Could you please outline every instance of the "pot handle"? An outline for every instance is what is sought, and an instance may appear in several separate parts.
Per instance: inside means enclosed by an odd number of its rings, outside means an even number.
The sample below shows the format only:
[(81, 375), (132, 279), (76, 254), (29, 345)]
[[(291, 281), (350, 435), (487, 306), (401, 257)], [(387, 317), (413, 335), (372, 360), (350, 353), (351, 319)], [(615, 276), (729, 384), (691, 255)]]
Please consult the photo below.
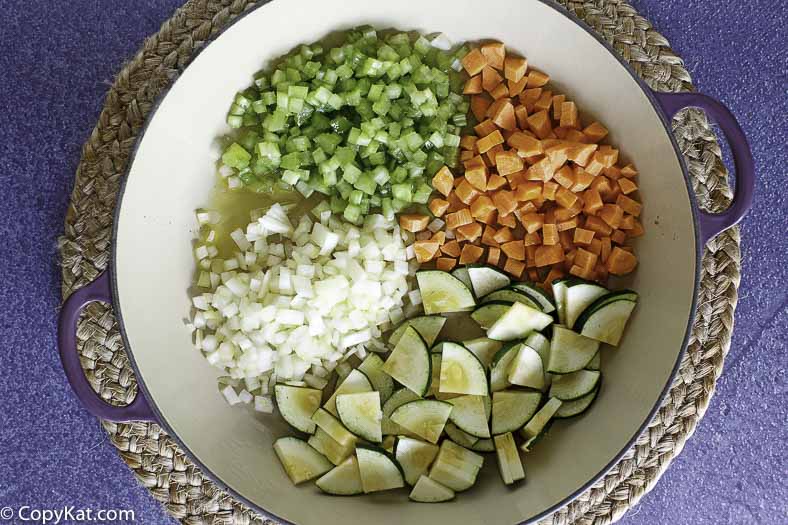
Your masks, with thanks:
[(715, 99), (703, 94), (690, 92), (676, 93), (654, 92), (654, 96), (669, 120), (680, 110), (689, 107), (697, 107), (703, 109), (720, 127), (731, 149), (735, 168), (735, 193), (734, 198), (728, 209), (720, 213), (711, 213), (699, 210), (699, 222), (701, 237), (703, 244), (718, 234), (738, 223), (750, 209), (752, 205), (755, 181), (754, 163), (750, 147), (745, 135), (738, 122), (728, 108)]
[(80, 313), (89, 303), (97, 301), (111, 303), (110, 277), (108, 272), (104, 271), (95, 280), (72, 293), (64, 303), (59, 314), (58, 329), (58, 344), (61, 361), (67, 378), (74, 392), (88, 412), (102, 419), (118, 422), (131, 421), (157, 421), (141, 390), (138, 389), (135, 399), (128, 406), (114, 406), (103, 400), (93, 389), (87, 379), (82, 368), (77, 350), (76, 332)]

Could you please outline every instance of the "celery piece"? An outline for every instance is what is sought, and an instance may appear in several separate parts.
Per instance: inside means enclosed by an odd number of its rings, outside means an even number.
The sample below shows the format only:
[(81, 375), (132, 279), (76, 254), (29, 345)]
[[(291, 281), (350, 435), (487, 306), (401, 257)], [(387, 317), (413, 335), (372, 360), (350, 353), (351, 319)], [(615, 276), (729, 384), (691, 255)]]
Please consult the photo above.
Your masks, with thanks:
[(252, 157), (250, 153), (237, 143), (232, 143), (224, 152), (222, 156), (222, 162), (226, 165), (233, 168), (239, 169), (247, 167)]

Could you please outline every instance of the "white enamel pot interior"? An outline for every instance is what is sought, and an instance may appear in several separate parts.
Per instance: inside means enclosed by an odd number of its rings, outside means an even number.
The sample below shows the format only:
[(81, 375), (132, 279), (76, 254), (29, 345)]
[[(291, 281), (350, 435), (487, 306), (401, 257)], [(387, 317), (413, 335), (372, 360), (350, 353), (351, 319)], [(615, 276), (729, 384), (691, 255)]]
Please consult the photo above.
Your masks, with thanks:
[[(484, 4), (474, 0), (401, 0), (397, 2), (371, 2), (363, 0), (275, 0), (245, 15), (209, 44), (194, 60), (160, 102), (137, 147), (117, 212), (113, 265), (115, 305), (143, 393), (163, 426), (212, 479), (255, 509), (292, 523), (320, 525), (449, 523), (505, 525), (531, 521), (567, 503), (614, 464), (650, 418), (670, 382), (684, 348), (693, 310), (698, 256), (696, 223), (686, 180), (676, 148), (649, 95), (622, 63), (584, 28), (556, 8), (535, 0)], [(530, 64), (549, 73), (557, 89), (579, 104), (586, 117), (598, 119), (611, 130), (610, 140), (639, 169), (646, 235), (637, 244), (640, 266), (626, 285), (640, 292), (641, 300), (620, 347), (603, 355), (604, 383), (596, 403), (583, 417), (556, 422), (548, 436), (524, 459), (527, 481), (509, 489), (500, 482), (494, 456), (488, 456), (476, 486), (447, 505), (408, 504), (405, 491), (351, 498), (322, 496), (311, 483), (293, 487), (272, 450), (272, 441), (292, 432), (277, 415), (264, 416), (227, 405), (216, 389), (217, 371), (194, 349), (184, 321), (190, 310), (189, 290), (195, 268), (192, 252), (195, 229), (194, 210), (207, 204), (215, 181), (213, 141), (227, 131), (224, 118), (235, 93), (250, 84), (253, 72), (300, 43), (315, 41), (333, 31), (367, 23), (380, 27), (446, 33), (452, 41), (495, 39), (527, 57)]]

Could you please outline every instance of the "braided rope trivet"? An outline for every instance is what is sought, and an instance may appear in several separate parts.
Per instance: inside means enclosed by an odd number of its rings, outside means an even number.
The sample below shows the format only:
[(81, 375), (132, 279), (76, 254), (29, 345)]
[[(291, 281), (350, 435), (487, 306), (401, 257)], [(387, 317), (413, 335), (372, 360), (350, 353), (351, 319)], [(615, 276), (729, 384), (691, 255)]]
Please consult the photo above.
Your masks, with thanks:
[[(178, 76), (204, 42), (243, 11), (257, 4), (255, 0), (191, 0), (164, 23), (159, 33), (147, 39), (141, 51), (123, 68), (109, 91), (99, 120), (83, 150), (61, 244), (64, 296), (93, 279), (106, 266), (116, 195), (132, 146), (158, 94)], [(697, 318), (680, 371), (660, 410), (638, 441), (602, 480), (565, 508), (544, 520), (543, 524), (608, 524), (617, 521), (650, 490), (693, 432), (708, 405), (730, 344), (739, 281), (740, 259), (738, 230), (733, 228), (709, 242), (703, 261)], [(126, 463), (133, 469), (138, 479), (174, 517), (188, 524), (271, 524), (232, 499), (207, 480), (157, 425), (144, 423), (121, 424), (101, 422)], [(691, 91), (690, 78), (681, 61), (669, 48), (667, 40), (630, 6), (619, 0), (572, 1), (558, 0), (601, 34), (650, 86), (660, 91)], [(89, 306), (78, 333), (82, 363), (92, 385), (104, 398), (115, 404), (127, 404), (136, 394), (136, 385), (112, 312), (100, 303)], [(731, 197), (718, 145), (703, 112), (686, 109), (673, 123), (676, 139), (687, 160), (694, 188), (703, 209), (724, 210)]]

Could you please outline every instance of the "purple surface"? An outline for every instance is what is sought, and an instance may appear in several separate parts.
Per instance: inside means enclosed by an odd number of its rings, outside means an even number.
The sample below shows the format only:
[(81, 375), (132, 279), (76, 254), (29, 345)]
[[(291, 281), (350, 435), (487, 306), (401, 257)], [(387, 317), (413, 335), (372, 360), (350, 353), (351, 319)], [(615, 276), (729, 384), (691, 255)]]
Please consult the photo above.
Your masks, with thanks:
[[(40, 508), (76, 507), (135, 510), (137, 523), (167, 523), (164, 509), (138, 484), (92, 416), (88, 415), (71, 393), (56, 353), (56, 322), (60, 284), (56, 245), (81, 148), (97, 118), (106, 90), (123, 63), (179, 4), (179, 0), (149, 0), (141, 4), (103, 0), (77, 0), (54, 7), (50, 1), (4, 2), (0, 44), (0, 106), (3, 118), (0, 134), (0, 265), (4, 276), (0, 292), (0, 507), (27, 505)], [(788, 247), (788, 200), (782, 190), (788, 158), (786, 50), (783, 24), (788, 11), (782, 2), (719, 0), (641, 0), (634, 4), (669, 39), (676, 52), (684, 58), (699, 90), (721, 100), (736, 114), (752, 144), (758, 179), (755, 207), (742, 224), (743, 274), (733, 345), (714, 400), (694, 436), (654, 490), (621, 521), (627, 525), (674, 523), (689, 524), (788, 523), (787, 441), (788, 407), (786, 332), (788, 313), (786, 254)]]

